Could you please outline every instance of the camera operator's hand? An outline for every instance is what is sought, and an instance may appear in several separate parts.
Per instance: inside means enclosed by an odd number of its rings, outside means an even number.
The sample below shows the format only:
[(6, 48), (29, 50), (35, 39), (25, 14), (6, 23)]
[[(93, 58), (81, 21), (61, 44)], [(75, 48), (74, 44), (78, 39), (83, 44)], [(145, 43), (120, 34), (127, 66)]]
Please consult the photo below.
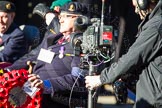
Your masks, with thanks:
[(92, 90), (100, 86), (101, 86), (101, 84), (100, 75), (95, 75), (97, 76), (86, 76), (85, 78), (86, 88), (90, 89), (91, 90)]
[(28, 76), (28, 80), (31, 84), (32, 87), (43, 88), (44, 88), (43, 81), (41, 80), (39, 75), (33, 74), (29, 74)]

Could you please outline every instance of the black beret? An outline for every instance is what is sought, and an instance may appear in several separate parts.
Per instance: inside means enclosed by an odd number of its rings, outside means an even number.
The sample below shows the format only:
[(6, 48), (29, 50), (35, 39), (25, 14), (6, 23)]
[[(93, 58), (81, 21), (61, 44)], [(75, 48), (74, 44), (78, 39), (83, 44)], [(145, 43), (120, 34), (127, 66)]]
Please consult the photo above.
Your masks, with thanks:
[(12, 2), (6, 1), (0, 1), (0, 12), (7, 12), (7, 13), (11, 12), (15, 12), (16, 11), (16, 7), (15, 6)]
[(87, 15), (88, 10), (86, 5), (83, 4), (78, 2), (70, 2), (66, 4), (61, 7), (61, 12), (66, 12), (72, 14), (86, 15)]

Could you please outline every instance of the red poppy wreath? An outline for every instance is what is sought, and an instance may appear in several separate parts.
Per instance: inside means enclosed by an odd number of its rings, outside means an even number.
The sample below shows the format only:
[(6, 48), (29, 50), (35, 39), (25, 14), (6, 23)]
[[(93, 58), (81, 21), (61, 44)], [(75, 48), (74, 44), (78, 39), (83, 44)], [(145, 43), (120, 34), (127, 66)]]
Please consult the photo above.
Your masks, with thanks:
[(10, 72), (5, 73), (1, 76), (0, 77), (0, 108), (41, 108), (41, 104), (42, 96), (41, 98), (42, 92), (42, 90), (40, 89), (35, 92), (33, 97), (29, 96), (24, 90), (24, 85), (27, 81), (28, 77), (28, 71), (23, 69), (19, 69), (21, 70), (14, 70)]

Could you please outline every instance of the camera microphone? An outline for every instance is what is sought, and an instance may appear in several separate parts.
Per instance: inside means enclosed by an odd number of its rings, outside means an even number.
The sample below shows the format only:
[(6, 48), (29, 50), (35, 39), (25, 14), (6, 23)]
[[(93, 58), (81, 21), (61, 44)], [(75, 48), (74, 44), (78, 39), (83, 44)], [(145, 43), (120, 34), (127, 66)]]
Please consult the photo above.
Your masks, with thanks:
[(86, 30), (88, 26), (92, 24), (88, 17), (84, 16), (80, 16), (74, 21), (74, 25), (77, 30), (84, 31)]

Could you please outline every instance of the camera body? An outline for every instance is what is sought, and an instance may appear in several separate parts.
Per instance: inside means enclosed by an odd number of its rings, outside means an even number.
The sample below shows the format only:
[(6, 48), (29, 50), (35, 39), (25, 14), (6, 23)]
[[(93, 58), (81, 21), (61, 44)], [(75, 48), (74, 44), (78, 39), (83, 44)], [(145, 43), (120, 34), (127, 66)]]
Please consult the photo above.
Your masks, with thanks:
[[(101, 28), (100, 20), (99, 19), (97, 20), (96, 21), (92, 23), (92, 25), (87, 27), (87, 28), (83, 34), (83, 40), (81, 45), (83, 53), (90, 53), (94, 54), (99, 51), (101, 51), (106, 48), (106, 49), (111, 47), (112, 43), (113, 31), (113, 27), (111, 26), (104, 25), (103, 28)], [(101, 33), (102, 30), (101, 29), (103, 29), (103, 33)]]
[(99, 18), (94, 18), (90, 19), (84, 16), (82, 16), (78, 18), (75, 22), (75, 24), (76, 28), (80, 30), (80, 31), (84, 31), (83, 34), (81, 47), (83, 55), (84, 54), (85, 54), (89, 53), (94, 54), (99, 51), (101, 51), (101, 50), (106, 48), (110, 48), (112, 44), (113, 32), (113, 26), (111, 26), (105, 25), (101, 26), (101, 22)]
[(74, 49), (74, 55), (76, 56), (81, 55), (83, 60), (80, 61), (82, 62), (87, 61), (91, 61), (95, 64), (101, 64), (112, 61), (111, 60), (112, 47), (113, 35), (113, 26), (105, 25), (102, 24), (100, 20), (100, 18), (95, 18), (89, 19), (89, 18), (85, 16), (81, 16), (77, 18), (74, 23), (77, 30), (82, 32), (82, 36), (77, 35), (71, 36), (71, 44)]

